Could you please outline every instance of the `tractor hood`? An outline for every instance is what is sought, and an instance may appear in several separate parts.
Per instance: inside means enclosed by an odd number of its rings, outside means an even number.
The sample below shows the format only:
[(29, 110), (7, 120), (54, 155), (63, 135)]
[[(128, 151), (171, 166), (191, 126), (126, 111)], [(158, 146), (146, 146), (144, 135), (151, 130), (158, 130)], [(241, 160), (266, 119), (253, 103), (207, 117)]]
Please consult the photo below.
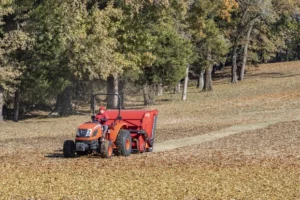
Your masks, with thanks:
[(84, 138), (88, 138), (96, 136), (99, 128), (101, 128), (101, 124), (98, 123), (88, 122), (86, 123), (85, 123), (78, 127), (76, 134), (76, 137)]
[(92, 122), (89, 122), (85, 123), (79, 126), (78, 129), (93, 129), (93, 130), (99, 127), (101, 127), (101, 124)]

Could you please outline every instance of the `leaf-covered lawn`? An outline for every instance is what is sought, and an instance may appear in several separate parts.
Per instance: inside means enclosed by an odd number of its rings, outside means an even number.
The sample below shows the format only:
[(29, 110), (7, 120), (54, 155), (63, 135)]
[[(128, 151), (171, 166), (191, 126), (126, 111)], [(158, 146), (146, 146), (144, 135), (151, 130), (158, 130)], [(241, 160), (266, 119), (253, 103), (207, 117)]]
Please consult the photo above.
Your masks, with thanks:
[(227, 137), (219, 140), (159, 153), (134, 154), (129, 157), (114, 157), (108, 160), (97, 157), (83, 157), (72, 159), (66, 159), (62, 157), (62, 145), (64, 140), (73, 139), (77, 125), (89, 120), (89, 115), (81, 115), (62, 118), (50, 118), (46, 117), (29, 119), (17, 123), (5, 122), (0, 124), (0, 199), (300, 199), (300, 121), (294, 119), (300, 116), (300, 62), (264, 65), (259, 68), (249, 69), (246, 80), (235, 85), (229, 84), (229, 79), (215, 80), (214, 93), (198, 93), (196, 89), (190, 86), (187, 102), (177, 101), (181, 95), (165, 94), (160, 100), (168, 99), (168, 101), (157, 101), (157, 105), (150, 107), (159, 110), (159, 119), (156, 142), (177, 138), (207, 133), (237, 124), (244, 124), (271, 121), (285, 121), (263, 129), (245, 132)]

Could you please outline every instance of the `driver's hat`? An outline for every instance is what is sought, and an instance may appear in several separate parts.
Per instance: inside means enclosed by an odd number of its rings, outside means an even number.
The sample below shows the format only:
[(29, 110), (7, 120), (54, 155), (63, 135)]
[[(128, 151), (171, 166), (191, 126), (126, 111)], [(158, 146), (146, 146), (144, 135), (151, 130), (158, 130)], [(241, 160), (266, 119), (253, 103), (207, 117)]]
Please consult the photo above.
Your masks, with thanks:
[(105, 110), (105, 107), (104, 106), (100, 106), (99, 111), (101, 110)]

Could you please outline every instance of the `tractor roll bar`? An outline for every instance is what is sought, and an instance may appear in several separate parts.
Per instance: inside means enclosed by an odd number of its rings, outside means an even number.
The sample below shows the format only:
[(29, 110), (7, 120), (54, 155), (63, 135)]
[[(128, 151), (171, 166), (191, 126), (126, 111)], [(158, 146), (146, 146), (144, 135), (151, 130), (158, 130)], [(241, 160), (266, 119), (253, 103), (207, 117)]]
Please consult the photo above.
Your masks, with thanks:
[(94, 117), (95, 115), (95, 97), (98, 96), (106, 96), (110, 95), (117, 96), (118, 98), (118, 116), (115, 121), (118, 119), (120, 119), (121, 115), (120, 116), (121, 108), (121, 98), (119, 94), (113, 93), (95, 93), (97, 94), (92, 94), (91, 97), (91, 107), (93, 115)]

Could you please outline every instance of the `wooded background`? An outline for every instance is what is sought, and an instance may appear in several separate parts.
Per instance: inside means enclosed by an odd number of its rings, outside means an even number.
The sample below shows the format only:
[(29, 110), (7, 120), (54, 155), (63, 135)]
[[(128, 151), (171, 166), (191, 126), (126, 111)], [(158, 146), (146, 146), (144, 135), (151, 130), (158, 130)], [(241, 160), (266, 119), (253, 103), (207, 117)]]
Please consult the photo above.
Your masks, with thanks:
[[(11, 117), (14, 121), (18, 121), (20, 112), (24, 114), (34, 109), (43, 109), (59, 115), (70, 115), (77, 106), (89, 104), (91, 94), (98, 91), (133, 96), (142, 94), (144, 105), (154, 104), (156, 95), (162, 95), (164, 89), (180, 93), (180, 84), (185, 82), (181, 99), (186, 100), (188, 77), (197, 79), (199, 91), (213, 91), (212, 76), (214, 72), (227, 66), (231, 66), (231, 83), (237, 83), (244, 79), (246, 65), (257, 66), (261, 63), (300, 60), (300, 0), (153, 0), (23, 0), (0, 0), (0, 120)], [(105, 99), (108, 108), (113, 108), (117, 106), (116, 98), (111, 97)]]

